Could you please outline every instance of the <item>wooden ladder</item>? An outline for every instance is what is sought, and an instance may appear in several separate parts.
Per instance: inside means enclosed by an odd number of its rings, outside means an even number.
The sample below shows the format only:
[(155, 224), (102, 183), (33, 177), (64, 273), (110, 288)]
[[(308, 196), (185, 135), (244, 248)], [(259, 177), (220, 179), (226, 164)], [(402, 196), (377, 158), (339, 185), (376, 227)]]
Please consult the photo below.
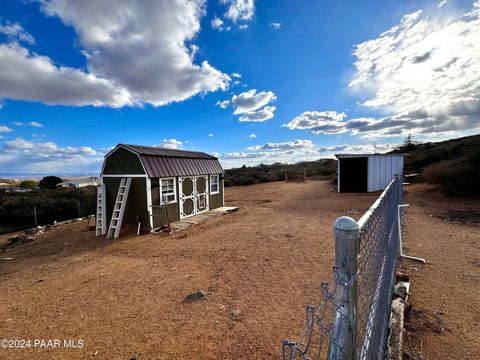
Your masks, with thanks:
[(105, 235), (107, 231), (106, 226), (106, 222), (104, 221), (105, 211), (104, 199), (105, 197), (105, 185), (103, 184), (98, 186), (97, 187), (97, 199), (96, 222), (96, 236), (98, 236)]
[(108, 240), (112, 238), (117, 239), (119, 235), (124, 213), (132, 178), (121, 178), (120, 184), (117, 195), (116, 201), (114, 207), (110, 224), (107, 235)]

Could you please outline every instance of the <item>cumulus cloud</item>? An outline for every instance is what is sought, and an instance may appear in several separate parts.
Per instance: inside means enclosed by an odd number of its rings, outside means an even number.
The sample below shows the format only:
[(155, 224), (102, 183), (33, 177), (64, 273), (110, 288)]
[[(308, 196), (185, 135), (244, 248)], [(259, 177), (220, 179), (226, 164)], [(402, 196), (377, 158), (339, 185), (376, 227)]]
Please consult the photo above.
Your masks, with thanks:
[(118, 1), (113, 8), (109, 0), (101, 0), (94, 3), (61, 0), (41, 1), (41, 8), (47, 15), (58, 17), (68, 26), (72, 26), (78, 36), (78, 44), (87, 60), (86, 70), (78, 69), (56, 65), (50, 58), (36, 54), (15, 43), (0, 45), (0, 66), (3, 70), (0, 75), (0, 97), (43, 102), (47, 104), (110, 106), (140, 105), (146, 103), (157, 106), (184, 100), (197, 94), (226, 89), (231, 78), (204, 61), (199, 64), (194, 63), (195, 47), (191, 46), (200, 30), (200, 21), (205, 13), (205, 2), (201, 0), (162, 0), (146, 0), (138, 4), (130, 1)]
[(373, 144), (375, 143), (353, 145), (343, 144), (323, 146), (317, 146), (310, 140), (296, 139), (298, 140), (258, 145), (248, 147), (243, 151), (228, 152), (223, 154), (220, 158), (225, 167), (237, 167), (246, 164), (253, 166), (262, 163), (267, 164), (276, 162), (287, 163), (296, 163), (304, 161), (314, 161), (323, 158), (332, 158), (334, 154), (341, 153), (359, 154), (362, 153), (385, 153), (391, 151), (396, 148), (398, 144), (391, 143)]
[(220, 0), (220, 4), (221, 3), (227, 6), (227, 10), (224, 17), (234, 22), (235, 23), (240, 20), (244, 21), (248, 21), (253, 19), (255, 12), (255, 0)]
[(232, 78), (240, 78), (242, 77), (241, 74), (235, 72), (230, 75)]
[(19, 137), (14, 140), (6, 141), (0, 151), (0, 163), (3, 172), (14, 171), (18, 172), (18, 168), (27, 173), (35, 172), (50, 173), (61, 171), (70, 172), (74, 167), (76, 171), (88, 170), (91, 171), (98, 170), (101, 160), (100, 154), (89, 146), (71, 147), (73, 146), (62, 147), (53, 142), (38, 142), (26, 140)]
[(13, 132), (13, 129), (10, 128), (4, 125), (0, 125), (0, 132), (3, 133), (8, 133)]
[(256, 134), (253, 133), (249, 135), (249, 138), (253, 139), (257, 137)]
[(223, 164), (229, 167), (240, 166), (244, 164), (255, 165), (261, 163), (267, 164), (276, 162), (289, 163), (318, 159), (321, 156), (315, 144), (310, 140), (296, 139), (298, 140), (273, 143), (267, 143), (263, 145), (258, 145), (247, 147), (244, 151), (228, 152), (223, 154), (220, 158)]
[(209, 137), (214, 137), (214, 134), (213, 133), (209, 133), (208, 136)]
[(281, 142), (277, 143), (267, 143), (264, 145), (258, 145), (252, 146), (247, 148), (247, 150), (255, 150), (253, 151), (262, 150), (293, 150), (310, 151), (315, 149), (315, 146), (311, 140), (304, 140), (298, 139), (294, 141)]
[(226, 109), (229, 106), (230, 102), (229, 100), (225, 100), (223, 101), (216, 101), (218, 102), (214, 105), (216, 105), (222, 108), (222, 109)]
[(25, 48), (15, 43), (10, 44), (0, 44), (0, 66), (2, 70), (0, 74), (0, 98), (9, 98), (21, 100), (30, 100), (39, 101), (50, 105), (58, 104), (78, 106), (91, 105), (105, 105), (117, 107), (133, 103), (127, 89), (119, 88), (110, 81), (80, 70), (66, 67), (58, 67), (47, 57), (34, 54)]
[(16, 41), (16, 40), (25, 42), (29, 44), (35, 44), (35, 40), (32, 35), (25, 31), (22, 26), (18, 23), (8, 23), (8, 22), (4, 24), (0, 24), (0, 34), (4, 34), (11, 41)]
[(355, 63), (355, 74), (349, 85), (354, 90), (368, 95), (362, 102), (363, 106), (385, 112), (390, 115), (377, 119), (366, 119), (349, 124), (360, 132), (368, 128), (372, 129), (370, 136), (397, 136), (409, 133), (427, 136), (446, 134), (460, 131), (471, 132), (480, 129), (480, 55), (480, 2), (476, 1), (469, 13), (449, 11), (443, 8), (429, 14), (419, 11), (404, 16), (398, 25), (393, 27), (376, 38), (357, 45), (354, 52), (357, 59)]
[(276, 107), (274, 106), (266, 106), (271, 102), (275, 101), (277, 98), (275, 94), (271, 91), (264, 91), (258, 92), (255, 88), (250, 90), (233, 96), (231, 100), (218, 101), (216, 104), (224, 109), (231, 105), (234, 109), (233, 115), (242, 115), (239, 119), (240, 122), (262, 122), (267, 120), (273, 118)]
[(173, 138), (171, 139), (164, 139), (162, 143), (156, 146), (170, 149), (177, 149), (182, 147), (183, 143), (183, 142)]
[(344, 129), (345, 123), (341, 121), (347, 116), (344, 112), (339, 113), (335, 111), (306, 111), (296, 117), (287, 124), (282, 125), (291, 129), (307, 129), (315, 133), (333, 134), (347, 131)]
[(317, 149), (319, 153), (333, 154), (334, 153), (347, 153), (351, 154), (372, 153), (385, 153), (394, 150), (399, 145), (392, 143), (385, 143), (383, 144), (367, 144), (353, 145), (343, 144), (328, 146), (324, 146)]
[(279, 22), (269, 22), (271, 23), (269, 25), (275, 30), (281, 29), (280, 28), (282, 24)]
[(258, 109), (268, 104), (272, 101), (277, 99), (276, 95), (271, 91), (262, 91), (257, 93), (257, 89), (253, 89), (242, 93), (238, 95), (234, 95), (231, 100), (232, 107), (235, 107), (234, 114), (241, 114), (253, 111)]
[(240, 122), (261, 122), (265, 121), (274, 117), (274, 112), (277, 108), (274, 106), (266, 106), (261, 109), (257, 111), (250, 111), (243, 114), (239, 119)]

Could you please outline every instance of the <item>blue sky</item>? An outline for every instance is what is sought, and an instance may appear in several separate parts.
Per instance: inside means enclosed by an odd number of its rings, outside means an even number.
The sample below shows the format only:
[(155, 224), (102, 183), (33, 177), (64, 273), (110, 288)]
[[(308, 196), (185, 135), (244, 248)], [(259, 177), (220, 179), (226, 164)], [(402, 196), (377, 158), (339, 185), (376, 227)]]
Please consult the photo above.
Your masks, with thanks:
[(62, 0), (36, 1), (3, 0), (0, 12), (0, 174), (21, 173), (95, 174), (99, 172), (104, 153), (119, 142), (206, 151), (218, 155), (225, 167), (318, 159), (340, 152), (388, 151), (410, 133), (418, 140), (431, 141), (478, 133), (480, 109), (480, 3), (471, 1), (269, 1), (265, 0), (163, 1), (119, 1), (114, 9), (109, 1), (83, 2)]

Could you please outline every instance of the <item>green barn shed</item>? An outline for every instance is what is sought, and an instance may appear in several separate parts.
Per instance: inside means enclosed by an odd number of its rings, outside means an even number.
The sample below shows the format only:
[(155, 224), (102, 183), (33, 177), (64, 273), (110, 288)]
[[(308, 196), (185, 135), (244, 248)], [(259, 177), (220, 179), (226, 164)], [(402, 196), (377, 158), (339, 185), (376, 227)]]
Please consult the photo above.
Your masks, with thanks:
[(119, 144), (105, 156), (101, 174), (103, 185), (99, 188), (97, 200), (97, 235), (102, 235), (108, 232), (108, 237), (118, 237), (119, 230), (122, 224), (138, 226), (152, 230), (181, 219), (224, 206), (224, 171), (217, 157), (200, 152), (125, 144)]

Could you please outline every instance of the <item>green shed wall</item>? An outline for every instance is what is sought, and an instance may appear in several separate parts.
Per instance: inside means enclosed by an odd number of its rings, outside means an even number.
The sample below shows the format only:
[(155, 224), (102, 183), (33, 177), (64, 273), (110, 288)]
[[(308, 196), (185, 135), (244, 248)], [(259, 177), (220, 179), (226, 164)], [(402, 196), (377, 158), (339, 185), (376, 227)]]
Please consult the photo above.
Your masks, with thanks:
[[(140, 177), (142, 178), (132, 178), (132, 181), (126, 204), (124, 216), (122, 224), (125, 224), (137, 226), (137, 217), (141, 215), (142, 221), (142, 227), (149, 227), (149, 217), (147, 209), (146, 188), (146, 178)], [(116, 199), (121, 178), (119, 177), (103, 177), (103, 183), (105, 184), (106, 194), (107, 228), (109, 225), (113, 209)]]
[(145, 174), (143, 167), (137, 155), (123, 148), (119, 147), (119, 148), (109, 155), (105, 160), (105, 166), (104, 164), (103, 174), (119, 175), (130, 174)]
[(223, 197), (224, 187), (223, 180), (221, 175), (219, 175), (219, 193), (217, 194), (210, 194), (209, 197), (209, 209), (212, 210), (224, 206), (223, 201)]
[[(164, 209), (159, 207), (160, 203), (160, 199), (159, 178), (152, 178), (151, 181), (152, 206), (153, 212), (152, 211), (153, 219), (153, 228), (157, 228), (164, 225), (168, 223), (165, 211)], [(179, 190), (178, 177), (175, 178), (176, 186), (176, 190), (177, 202), (173, 203), (167, 204), (168, 218), (170, 222), (178, 221), (180, 219), (179, 208)]]

